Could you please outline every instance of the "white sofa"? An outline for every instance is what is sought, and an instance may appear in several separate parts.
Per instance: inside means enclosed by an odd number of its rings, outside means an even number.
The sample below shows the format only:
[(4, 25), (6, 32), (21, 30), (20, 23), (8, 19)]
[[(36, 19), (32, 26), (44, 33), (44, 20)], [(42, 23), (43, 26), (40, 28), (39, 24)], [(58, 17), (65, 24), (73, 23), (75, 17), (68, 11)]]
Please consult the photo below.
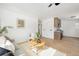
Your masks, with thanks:
[(15, 52), (15, 47), (13, 43), (9, 40), (7, 40), (4, 36), (0, 36), (0, 47), (7, 49), (13, 52), (14, 54)]

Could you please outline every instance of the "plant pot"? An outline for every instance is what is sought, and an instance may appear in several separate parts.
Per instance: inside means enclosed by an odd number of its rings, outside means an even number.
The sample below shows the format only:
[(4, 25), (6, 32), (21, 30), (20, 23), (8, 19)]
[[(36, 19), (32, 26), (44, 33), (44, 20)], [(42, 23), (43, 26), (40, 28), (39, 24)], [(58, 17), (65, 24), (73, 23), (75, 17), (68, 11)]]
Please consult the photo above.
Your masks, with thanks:
[(38, 38), (37, 43), (41, 43), (41, 40), (39, 39)]

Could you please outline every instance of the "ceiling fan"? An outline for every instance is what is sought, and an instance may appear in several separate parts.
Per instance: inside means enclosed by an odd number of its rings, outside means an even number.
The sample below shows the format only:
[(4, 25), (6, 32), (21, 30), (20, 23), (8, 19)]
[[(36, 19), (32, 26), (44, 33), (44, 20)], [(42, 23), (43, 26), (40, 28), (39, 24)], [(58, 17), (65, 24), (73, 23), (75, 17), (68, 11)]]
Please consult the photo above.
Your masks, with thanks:
[[(50, 7), (54, 4), (52, 3), (51, 3), (47, 6)], [(54, 3), (55, 6), (57, 6), (61, 3)]]

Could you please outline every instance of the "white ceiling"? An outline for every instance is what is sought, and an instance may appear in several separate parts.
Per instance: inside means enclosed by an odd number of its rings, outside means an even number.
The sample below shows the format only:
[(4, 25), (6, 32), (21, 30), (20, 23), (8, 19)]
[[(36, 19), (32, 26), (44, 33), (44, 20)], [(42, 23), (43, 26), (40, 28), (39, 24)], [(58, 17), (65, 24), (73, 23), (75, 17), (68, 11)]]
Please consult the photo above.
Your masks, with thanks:
[(48, 5), (51, 3), (9, 3), (11, 4), (7, 3), (9, 4), (6, 3), (4, 4), (0, 4), (0, 6), (2, 6), (6, 8), (10, 9), (14, 11), (18, 11), (18, 10), (25, 14), (29, 14), (37, 16), (40, 18), (43, 18), (51, 16), (66, 16), (66, 17), (79, 15), (79, 3), (62, 3), (58, 6), (55, 6), (53, 3), (52, 7), (48, 8)]

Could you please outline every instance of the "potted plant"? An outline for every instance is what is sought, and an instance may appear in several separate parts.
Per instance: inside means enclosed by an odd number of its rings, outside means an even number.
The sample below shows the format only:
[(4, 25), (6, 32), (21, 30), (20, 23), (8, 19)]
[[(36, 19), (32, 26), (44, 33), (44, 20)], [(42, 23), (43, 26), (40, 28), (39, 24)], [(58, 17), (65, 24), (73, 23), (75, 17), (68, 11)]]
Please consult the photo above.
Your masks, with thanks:
[(36, 39), (37, 43), (41, 43), (40, 37), (40, 33), (38, 32), (36, 32)]
[(1, 37), (4, 33), (8, 33), (8, 28), (12, 28), (10, 26), (6, 26), (2, 27), (0, 25), (0, 35)]

